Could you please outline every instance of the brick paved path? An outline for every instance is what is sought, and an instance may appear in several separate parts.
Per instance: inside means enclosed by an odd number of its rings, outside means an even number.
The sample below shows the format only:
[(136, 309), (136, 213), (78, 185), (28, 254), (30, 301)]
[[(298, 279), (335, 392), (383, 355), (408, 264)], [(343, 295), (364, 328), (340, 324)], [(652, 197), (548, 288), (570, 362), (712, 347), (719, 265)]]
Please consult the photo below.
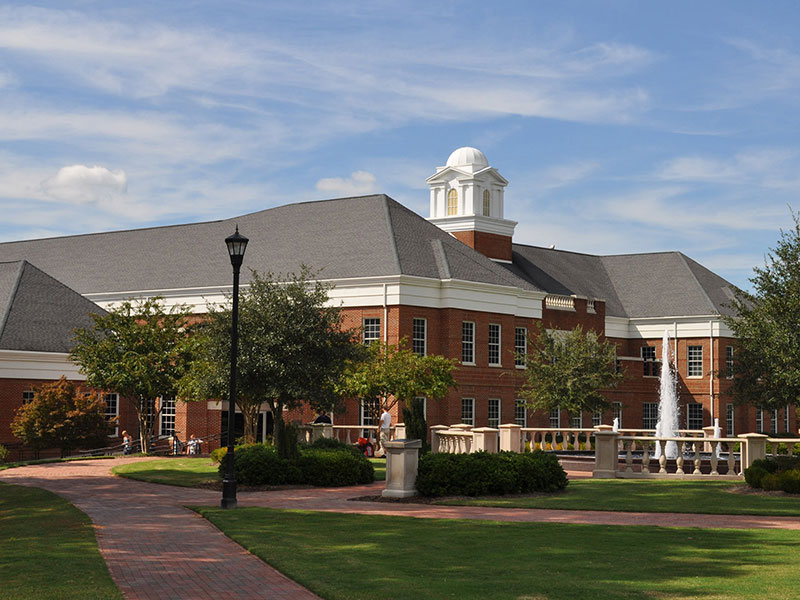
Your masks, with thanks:
[[(90, 516), (95, 525), (99, 546), (115, 581), (127, 598), (149, 600), (193, 599), (216, 597), (228, 599), (289, 598), (298, 600), (317, 597), (262, 562), (231, 541), (184, 505), (218, 506), (221, 492), (150, 484), (109, 476), (111, 466), (147, 458), (126, 459), (47, 464), (0, 471), (0, 481), (45, 488), (66, 498)], [(800, 519), (792, 517), (770, 517), (665, 513), (624, 513), (620, 512), (435, 506), (415, 504), (352, 502), (349, 498), (380, 493), (383, 482), (368, 485), (339, 489), (298, 489), (264, 492), (239, 492), (239, 506), (260, 506), (358, 514), (379, 514), (426, 518), (458, 518), (523, 522), (542, 522), (723, 528), (774, 528), (800, 530)], [(571, 479), (586, 474), (570, 472)]]

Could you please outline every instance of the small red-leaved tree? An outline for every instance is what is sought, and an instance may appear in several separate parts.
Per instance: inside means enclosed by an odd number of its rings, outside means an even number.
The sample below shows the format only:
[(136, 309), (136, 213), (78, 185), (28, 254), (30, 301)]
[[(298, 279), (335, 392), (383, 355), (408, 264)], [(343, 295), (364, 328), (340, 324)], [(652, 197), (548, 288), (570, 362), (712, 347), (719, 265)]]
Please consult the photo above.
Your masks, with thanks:
[(62, 457), (70, 454), (72, 450), (79, 448), (91, 448), (103, 446), (107, 443), (107, 437), (113, 424), (108, 422), (105, 417), (105, 403), (95, 394), (89, 394), (77, 388), (63, 376), (57, 381), (42, 385), (34, 394), (33, 400), (19, 408), (11, 424), (12, 433), (37, 451), (47, 448), (60, 448)]

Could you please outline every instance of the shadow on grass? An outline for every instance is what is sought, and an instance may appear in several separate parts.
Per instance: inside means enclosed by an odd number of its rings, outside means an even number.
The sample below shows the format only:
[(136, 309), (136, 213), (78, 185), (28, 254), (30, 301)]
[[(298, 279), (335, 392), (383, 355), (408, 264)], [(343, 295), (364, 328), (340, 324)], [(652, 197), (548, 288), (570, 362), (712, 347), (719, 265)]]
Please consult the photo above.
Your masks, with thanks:
[(794, 532), (767, 530), (714, 530), (644, 527), (430, 520), (396, 517), (335, 514), (249, 508), (226, 512), (216, 509), (196, 509), (243, 546), (294, 579), (328, 599), (381, 598), (566, 598), (720, 598), (761, 597), (768, 588), (770, 598), (796, 598), (797, 579), (794, 574), (800, 555)]

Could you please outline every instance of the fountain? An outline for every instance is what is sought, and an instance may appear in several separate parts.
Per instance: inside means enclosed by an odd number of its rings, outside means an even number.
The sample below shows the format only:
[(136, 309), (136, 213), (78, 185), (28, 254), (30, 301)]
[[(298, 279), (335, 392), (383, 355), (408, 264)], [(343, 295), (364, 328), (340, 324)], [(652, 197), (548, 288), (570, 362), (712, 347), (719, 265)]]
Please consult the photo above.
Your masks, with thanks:
[[(677, 395), (677, 380), (670, 357), (669, 331), (665, 330), (662, 340), (662, 359), (660, 377), (660, 386), (658, 416), (658, 421), (656, 427), (656, 437), (676, 437), (679, 426)], [(676, 441), (668, 441), (665, 445), (664, 453), (667, 459), (675, 459), (678, 455), (678, 446)], [(661, 457), (661, 443), (656, 441), (655, 458)]]

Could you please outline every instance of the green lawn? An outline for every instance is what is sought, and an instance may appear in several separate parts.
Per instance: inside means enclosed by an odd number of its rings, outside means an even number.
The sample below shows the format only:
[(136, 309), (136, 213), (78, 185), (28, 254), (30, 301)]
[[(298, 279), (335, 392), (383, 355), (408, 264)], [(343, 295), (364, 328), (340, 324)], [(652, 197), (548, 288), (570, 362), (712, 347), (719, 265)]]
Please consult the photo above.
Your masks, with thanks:
[(442, 500), (441, 504), (531, 508), (597, 510), (637, 512), (661, 512), (800, 516), (800, 496), (768, 496), (731, 493), (731, 489), (744, 483), (725, 481), (657, 480), (585, 479), (571, 481), (563, 493), (533, 497), (501, 497), (470, 499)]
[(800, 585), (800, 549), (796, 532), (768, 530), (716, 530), (443, 520), (305, 512), (250, 508), (229, 511), (213, 508), (196, 508), (199, 513), (248, 550), (328, 600), (479, 598), (528, 600), (539, 599), (697, 598), (712, 599), (747, 598), (796, 599)]
[(113, 467), (112, 473), (129, 478), (153, 483), (187, 487), (199, 487), (219, 481), (218, 474), (218, 465), (206, 457), (187, 457), (180, 458), (157, 459), (126, 464)]
[[(218, 465), (205, 457), (196, 457), (192, 458), (174, 458), (145, 461), (116, 466), (111, 470), (114, 474), (152, 483), (189, 487), (201, 487), (218, 480)], [(369, 459), (375, 470), (375, 481), (385, 480), (385, 459)]]
[(100, 555), (91, 522), (87, 516), (69, 503), (56, 495), (41, 489), (0, 483), (0, 539), (3, 543), (0, 556), (0, 598), (19, 600), (106, 600), (121, 599), (122, 595), (111, 579), (105, 563)]

